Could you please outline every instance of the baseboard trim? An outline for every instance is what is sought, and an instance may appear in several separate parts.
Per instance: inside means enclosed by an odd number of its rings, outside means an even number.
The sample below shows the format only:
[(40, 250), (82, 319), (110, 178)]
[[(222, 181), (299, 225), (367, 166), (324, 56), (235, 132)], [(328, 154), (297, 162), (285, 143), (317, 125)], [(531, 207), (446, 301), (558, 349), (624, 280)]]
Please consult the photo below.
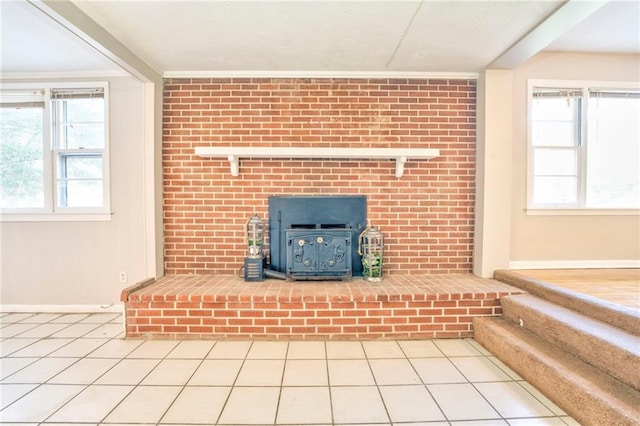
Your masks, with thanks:
[(37, 305), (15, 304), (0, 304), (0, 313), (92, 313), (124, 313), (124, 304), (99, 305)]
[(509, 264), (509, 269), (515, 270), (522, 269), (608, 269), (631, 268), (640, 268), (640, 260), (556, 260), (552, 261), (511, 261)]

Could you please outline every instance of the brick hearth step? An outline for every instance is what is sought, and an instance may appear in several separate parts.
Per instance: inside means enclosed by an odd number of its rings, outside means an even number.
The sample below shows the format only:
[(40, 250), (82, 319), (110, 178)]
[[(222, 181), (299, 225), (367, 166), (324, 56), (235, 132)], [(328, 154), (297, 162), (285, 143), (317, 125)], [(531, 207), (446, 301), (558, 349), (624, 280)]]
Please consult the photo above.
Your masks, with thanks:
[(369, 283), (358, 277), (348, 281), (293, 282), (274, 280), (247, 284), (238, 276), (196, 275), (170, 275), (157, 280), (148, 280), (124, 290), (121, 297), (125, 305), (127, 337), (206, 339), (265, 339), (298, 340), (455, 338), (472, 337), (472, 318), (476, 316), (496, 316), (501, 314), (500, 297), (521, 291), (498, 281), (479, 278), (468, 274), (453, 275), (389, 276), (381, 283)]

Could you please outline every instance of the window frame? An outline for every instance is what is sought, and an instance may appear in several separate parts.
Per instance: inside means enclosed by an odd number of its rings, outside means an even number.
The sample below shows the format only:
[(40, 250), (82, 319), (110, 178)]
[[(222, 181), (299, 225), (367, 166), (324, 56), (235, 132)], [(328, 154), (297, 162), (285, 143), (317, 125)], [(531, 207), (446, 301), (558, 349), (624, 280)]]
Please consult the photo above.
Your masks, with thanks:
[[(43, 115), (43, 164), (44, 206), (31, 208), (0, 208), (0, 222), (51, 221), (111, 221), (110, 166), (110, 113), (109, 86), (108, 82), (92, 82), (5, 83), (0, 85), (0, 90), (8, 90), (43, 91), (44, 110)], [(102, 89), (104, 102), (104, 148), (70, 149), (60, 149), (55, 133), (59, 124), (55, 124), (52, 90), (93, 89)], [(102, 207), (74, 207), (58, 206), (58, 167), (60, 156), (74, 152), (86, 154), (100, 153), (102, 160), (102, 186), (103, 194)]]
[[(527, 137), (526, 206), (525, 210), (528, 215), (640, 215), (640, 208), (634, 207), (627, 208), (619, 207), (587, 207), (586, 202), (587, 161), (588, 163), (586, 144), (588, 140), (589, 123), (587, 121), (588, 113), (589, 91), (594, 89), (601, 90), (640, 90), (640, 82), (583, 81), (579, 80), (563, 80), (529, 79), (527, 83)], [(581, 103), (579, 114), (579, 132), (576, 144), (577, 178), (576, 203), (534, 203), (534, 154), (535, 150), (533, 136), (533, 112), (534, 92), (536, 88), (563, 89), (571, 90), (576, 89), (582, 90)]]

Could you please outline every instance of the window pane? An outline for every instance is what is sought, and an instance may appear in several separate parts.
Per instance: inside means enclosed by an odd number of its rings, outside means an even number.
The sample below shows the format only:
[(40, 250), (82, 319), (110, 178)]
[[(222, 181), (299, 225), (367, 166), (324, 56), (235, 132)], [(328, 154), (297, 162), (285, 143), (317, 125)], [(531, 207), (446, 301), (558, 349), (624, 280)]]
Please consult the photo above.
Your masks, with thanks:
[(577, 177), (543, 177), (534, 177), (534, 203), (539, 204), (574, 204), (577, 200)]
[(101, 207), (103, 204), (103, 186), (101, 180), (67, 180), (58, 182), (58, 207)]
[(59, 179), (72, 179), (87, 178), (100, 179), (102, 176), (102, 158), (98, 155), (61, 154), (60, 159), (60, 164), (58, 174)]
[(43, 126), (43, 108), (37, 107), (0, 107), (0, 208), (31, 208), (44, 207), (44, 179)]
[(576, 146), (575, 123), (573, 122), (549, 121), (539, 121), (533, 123), (533, 146)]
[(532, 142), (533, 146), (574, 146), (578, 144), (579, 134), (577, 133), (579, 128), (579, 109), (581, 102), (580, 97), (535, 97), (532, 103)]
[(573, 149), (545, 149), (537, 148), (534, 152), (534, 174), (537, 176), (543, 175), (548, 176), (577, 176), (577, 166), (576, 151)]
[(586, 189), (587, 203), (588, 207), (603, 207), (636, 208), (640, 207), (640, 124), (638, 120), (640, 116), (640, 100), (636, 97), (625, 98), (625, 96), (605, 97), (590, 97), (589, 102), (587, 157), (587, 169), (588, 173)]
[(104, 148), (104, 136), (105, 138), (104, 124), (100, 123), (79, 123), (77, 124), (69, 124), (61, 126), (60, 131), (61, 133), (60, 138), (62, 145), (60, 148), (72, 149), (83, 148)]
[(58, 126), (57, 139), (57, 144), (59, 148), (67, 149), (86, 148), (103, 148), (105, 141), (104, 108), (104, 99), (100, 98), (80, 98), (76, 99), (64, 99), (54, 101)]
[(80, 98), (78, 99), (69, 99), (59, 100), (56, 102), (64, 103), (66, 107), (66, 122), (71, 123), (104, 122), (104, 98)]
[(535, 121), (542, 120), (565, 121), (573, 121), (575, 116), (576, 106), (581, 98), (582, 97), (570, 96), (538, 96), (534, 94), (534, 97), (532, 103), (532, 119)]

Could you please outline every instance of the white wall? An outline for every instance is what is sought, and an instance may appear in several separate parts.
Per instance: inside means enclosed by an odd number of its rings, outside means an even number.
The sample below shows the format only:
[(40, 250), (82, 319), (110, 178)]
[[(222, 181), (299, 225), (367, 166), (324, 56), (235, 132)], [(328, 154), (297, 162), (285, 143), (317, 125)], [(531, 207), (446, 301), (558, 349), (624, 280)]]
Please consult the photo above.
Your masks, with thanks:
[(477, 105), (476, 179), (476, 196), (473, 271), (476, 276), (491, 277), (495, 269), (508, 269), (510, 260), (510, 209), (504, 208), (510, 204), (511, 191), (512, 137), (512, 128), (513, 72), (509, 70), (485, 70), (478, 78)]
[[(145, 118), (144, 87), (139, 80), (127, 77), (106, 78), (110, 85), (110, 122), (111, 196), (112, 220), (105, 222), (0, 222), (1, 265), (0, 274), (0, 305), (92, 305), (96, 306), (118, 304), (122, 289), (136, 282), (156, 275), (156, 271), (148, 271), (146, 232), (148, 220), (145, 216), (145, 139), (144, 122)], [(120, 283), (119, 276), (120, 271), (127, 272), (128, 283)], [(92, 81), (105, 81), (97, 78)]]
[(545, 79), (603, 81), (637, 81), (640, 77), (640, 55), (607, 55), (564, 53), (540, 53), (513, 72), (513, 153), (511, 211), (511, 266), (527, 267), (527, 265), (550, 266), (574, 265), (588, 267), (590, 263), (595, 266), (615, 266), (640, 264), (640, 217), (637, 213), (625, 216), (535, 216), (526, 214), (527, 130), (527, 79)]

